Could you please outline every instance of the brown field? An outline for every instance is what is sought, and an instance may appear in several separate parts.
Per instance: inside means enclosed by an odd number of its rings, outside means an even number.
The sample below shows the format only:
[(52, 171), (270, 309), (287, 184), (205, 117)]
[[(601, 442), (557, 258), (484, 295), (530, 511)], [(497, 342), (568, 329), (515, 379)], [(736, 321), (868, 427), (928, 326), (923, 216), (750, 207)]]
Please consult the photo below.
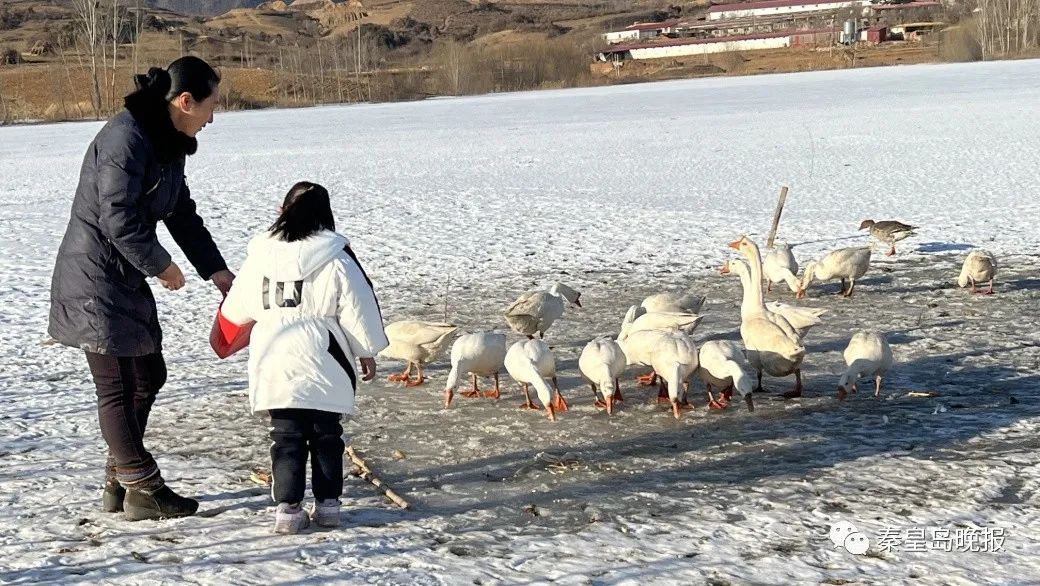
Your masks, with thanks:
[[(935, 44), (895, 44), (859, 48), (854, 55), (837, 48), (830, 50), (791, 49), (720, 54), (627, 63), (617, 71), (608, 64), (593, 64), (592, 55), (603, 46), (598, 34), (613, 27), (665, 14), (675, 4), (688, 16), (705, 10), (706, 0), (682, 3), (656, 1), (506, 0), (480, 3), (458, 0), (368, 0), (361, 28), (360, 64), (358, 68), (357, 22), (346, 17), (346, 5), (313, 4), (314, 8), (295, 12), (273, 2), (263, 9), (237, 9), (213, 18), (183, 16), (162, 10), (149, 10), (150, 26), (145, 27), (136, 46), (122, 44), (114, 74), (108, 69), (102, 89), (102, 118), (119, 106), (121, 96), (130, 90), (131, 74), (186, 54), (196, 54), (216, 64), (224, 74), (225, 108), (288, 107), (320, 103), (414, 99), (432, 95), (537, 89), (721, 75), (739, 75), (917, 63), (940, 60), (940, 52)], [(0, 122), (95, 118), (83, 47), (58, 41), (72, 25), (72, 14), (65, 3), (34, 0), (0, 0), (0, 51), (15, 49), (25, 62), (0, 66)], [(48, 52), (32, 53), (43, 41), (50, 43)], [(3, 26), (5, 11), (12, 26)]]

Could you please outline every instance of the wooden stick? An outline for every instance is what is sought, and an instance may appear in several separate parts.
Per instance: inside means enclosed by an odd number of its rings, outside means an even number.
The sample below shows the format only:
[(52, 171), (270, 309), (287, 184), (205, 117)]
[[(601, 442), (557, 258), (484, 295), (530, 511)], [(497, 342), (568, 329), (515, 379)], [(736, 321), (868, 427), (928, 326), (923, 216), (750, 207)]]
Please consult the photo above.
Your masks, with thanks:
[(772, 224), (766, 244), (767, 248), (772, 248), (778, 227), (783, 208), (785, 204), (788, 191), (788, 187), (784, 185), (781, 189), (778, 203), (773, 216)]
[(402, 509), (408, 509), (410, 505), (407, 501), (398, 495), (377, 477), (373, 473), (365, 462), (357, 453), (351, 445), (346, 448), (346, 453), (351, 460), (357, 467), (360, 473), (358, 474), (362, 479), (367, 481), (379, 489), (388, 498)]

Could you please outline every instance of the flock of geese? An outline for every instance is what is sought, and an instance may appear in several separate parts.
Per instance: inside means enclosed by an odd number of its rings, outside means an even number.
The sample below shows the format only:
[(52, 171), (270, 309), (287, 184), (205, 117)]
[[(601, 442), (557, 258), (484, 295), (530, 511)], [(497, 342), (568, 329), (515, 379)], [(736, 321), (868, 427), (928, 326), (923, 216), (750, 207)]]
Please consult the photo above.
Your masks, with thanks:
[[(765, 303), (763, 292), (782, 282), (801, 299), (814, 281), (841, 280), (841, 296), (852, 297), (857, 280), (868, 271), (872, 246), (840, 248), (806, 264), (802, 277), (789, 245), (779, 244), (763, 259), (758, 245), (745, 235), (729, 244), (745, 258), (728, 260), (719, 272), (739, 277), (743, 289), (739, 331), (742, 342), (715, 340), (696, 344), (691, 335), (703, 317), (699, 313), (706, 298), (692, 294), (664, 293), (653, 295), (626, 311), (618, 337), (601, 336), (589, 341), (580, 354), (577, 366), (596, 397), (596, 406), (612, 415), (618, 403), (623, 403), (619, 377), (632, 365), (651, 369), (637, 380), (642, 386), (658, 386), (657, 402), (669, 404), (676, 420), (691, 406), (687, 398), (693, 376), (704, 382), (709, 409), (728, 408), (734, 391), (741, 395), (749, 411), (754, 411), (753, 392), (762, 390), (762, 374), (777, 377), (795, 376), (795, 387), (783, 395), (791, 399), (802, 396), (801, 366), (806, 353), (804, 339), (827, 311), (777, 302)], [(450, 407), (454, 394), (468, 374), (473, 387), (461, 394), (465, 397), (500, 398), (500, 373), (504, 370), (522, 387), (525, 409), (544, 409), (549, 419), (556, 422), (556, 414), (569, 408), (558, 386), (555, 355), (542, 338), (570, 304), (581, 307), (580, 292), (559, 282), (547, 290), (527, 291), (506, 309), (504, 316), (512, 331), (527, 338), (508, 346), (506, 334), (490, 331), (464, 334), (453, 324), (409, 320), (390, 323), (385, 330), (390, 343), (380, 356), (407, 362), (406, 370), (389, 378), (411, 387), (426, 383), (424, 366), (441, 357), (450, 344), (451, 368), (445, 386), (445, 409)], [(874, 378), (875, 397), (879, 397), (883, 377), (893, 364), (892, 350), (883, 334), (871, 331), (855, 332), (843, 354), (847, 368), (838, 381), (838, 399), (844, 400), (862, 376)], [(992, 254), (976, 248), (966, 257), (957, 283), (961, 287), (971, 286), (971, 292), (992, 293), (997, 264)], [(895, 255), (895, 243), (913, 235), (914, 227), (899, 222), (866, 220), (860, 225), (876, 239), (890, 245), (889, 255)], [(477, 377), (492, 377), (494, 389), (483, 391), (478, 388)], [(534, 387), (541, 408), (530, 399), (530, 387)], [(989, 281), (989, 290), (982, 292), (975, 285)]]

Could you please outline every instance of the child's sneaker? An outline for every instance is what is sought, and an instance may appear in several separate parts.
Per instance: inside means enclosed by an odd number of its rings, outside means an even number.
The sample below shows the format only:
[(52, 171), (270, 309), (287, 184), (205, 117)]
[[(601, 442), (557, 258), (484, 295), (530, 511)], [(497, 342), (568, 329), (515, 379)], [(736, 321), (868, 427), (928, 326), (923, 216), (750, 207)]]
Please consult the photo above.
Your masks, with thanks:
[(311, 512), (311, 518), (318, 526), (326, 528), (332, 528), (339, 527), (340, 523), (340, 510), (341, 504), (338, 499), (327, 499), (320, 501), (316, 501)]
[(276, 511), (275, 520), (274, 532), (281, 534), (296, 534), (309, 526), (309, 519), (306, 512), (302, 508), (300, 503), (293, 504), (287, 503), (279, 503)]

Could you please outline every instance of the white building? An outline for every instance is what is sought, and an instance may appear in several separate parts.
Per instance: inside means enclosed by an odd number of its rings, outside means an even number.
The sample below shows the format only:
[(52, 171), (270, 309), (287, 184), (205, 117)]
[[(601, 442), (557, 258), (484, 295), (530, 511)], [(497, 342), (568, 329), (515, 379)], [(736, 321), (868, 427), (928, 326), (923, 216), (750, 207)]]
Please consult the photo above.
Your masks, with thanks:
[(635, 41), (640, 40), (640, 31), (634, 30), (629, 30), (625, 30), (608, 32), (602, 35), (608, 44), (614, 44), (631, 41)]
[(711, 21), (741, 18), (762, 17), (807, 13), (832, 11), (847, 8), (861, 8), (864, 12), (869, 9), (870, 0), (763, 0), (765, 1), (717, 5), (710, 7), (707, 18)]
[(644, 23), (636, 23), (618, 31), (609, 32), (602, 35), (608, 44), (612, 44), (637, 41), (651, 39), (673, 31), (681, 24), (679, 20), (668, 20), (668, 21)]
[(783, 48), (794, 46), (810, 46), (822, 44), (832, 44), (837, 38), (837, 30), (809, 30), (807, 31), (787, 31), (749, 35), (692, 39), (675, 39), (662, 42), (639, 44), (641, 43), (615, 45), (599, 53), (598, 60), (602, 61), (643, 60), (647, 59), (668, 58), (735, 51), (746, 51)]

